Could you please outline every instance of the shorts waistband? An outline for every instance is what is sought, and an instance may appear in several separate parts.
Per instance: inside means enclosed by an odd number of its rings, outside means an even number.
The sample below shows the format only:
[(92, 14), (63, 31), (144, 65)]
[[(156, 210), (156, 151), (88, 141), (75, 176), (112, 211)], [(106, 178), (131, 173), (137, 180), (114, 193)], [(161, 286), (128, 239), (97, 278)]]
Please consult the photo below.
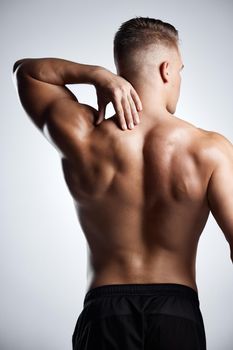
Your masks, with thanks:
[(154, 294), (161, 295), (182, 295), (190, 297), (199, 303), (198, 292), (191, 287), (186, 285), (175, 283), (146, 283), (144, 284), (111, 284), (94, 287), (87, 292), (84, 299), (84, 305), (90, 300), (94, 299), (94, 298), (102, 296), (102, 297), (106, 296), (121, 295), (119, 294), (126, 295), (156, 295)]

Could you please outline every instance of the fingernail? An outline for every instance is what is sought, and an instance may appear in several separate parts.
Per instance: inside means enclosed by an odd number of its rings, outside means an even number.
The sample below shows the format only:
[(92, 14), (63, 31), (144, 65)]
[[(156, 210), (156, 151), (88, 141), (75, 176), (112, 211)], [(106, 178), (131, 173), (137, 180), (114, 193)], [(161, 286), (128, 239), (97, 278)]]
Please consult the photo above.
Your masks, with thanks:
[(129, 128), (133, 129), (134, 128), (134, 124), (132, 123), (130, 123), (129, 126)]
[(127, 128), (126, 124), (123, 124), (122, 126), (123, 130), (126, 130)]

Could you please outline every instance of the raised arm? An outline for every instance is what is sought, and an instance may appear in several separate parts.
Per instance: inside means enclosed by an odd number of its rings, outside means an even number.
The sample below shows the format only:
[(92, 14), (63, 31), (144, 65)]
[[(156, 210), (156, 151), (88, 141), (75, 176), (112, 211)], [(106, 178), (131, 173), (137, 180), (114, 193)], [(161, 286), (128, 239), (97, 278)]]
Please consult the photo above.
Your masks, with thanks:
[[(124, 129), (131, 128), (129, 124), (137, 124), (138, 112), (142, 107), (139, 97), (133, 87), (128, 81), (121, 77), (100, 66), (93, 66), (57, 58), (25, 58), (15, 62), (13, 69), (16, 85), (20, 101), (24, 109), (33, 122), (43, 133), (46, 137), (57, 149), (62, 156), (76, 162), (76, 160), (85, 157), (85, 150), (91, 138), (92, 132), (97, 125), (104, 119), (106, 105), (111, 101), (115, 109), (118, 122), (120, 127)], [(66, 86), (66, 84), (93, 84), (96, 89), (99, 111), (89, 105), (80, 103), (76, 97)]]
[(142, 105), (139, 97), (136, 91), (130, 83), (122, 77), (115, 74), (101, 66), (91, 65), (74, 62), (58, 58), (26, 58), (16, 61), (13, 67), (13, 74), (17, 77), (19, 96), (26, 112), (30, 115), (37, 126), (43, 128), (46, 117), (45, 111), (48, 111), (48, 106), (54, 104), (58, 101), (65, 98), (68, 101), (76, 102), (75, 106), (77, 111), (80, 105), (82, 111), (86, 105), (81, 105), (77, 99), (65, 85), (68, 84), (93, 84), (96, 89), (98, 106), (99, 108), (98, 114), (98, 119), (92, 117), (92, 121), (98, 124), (104, 119), (106, 106), (110, 102), (112, 102), (118, 118), (120, 126), (124, 129), (139, 122), (139, 118), (138, 111), (142, 109)]
[(214, 169), (211, 176), (208, 186), (208, 200), (210, 209), (212, 213), (223, 233), (230, 246), (231, 258), (233, 263), (233, 146), (231, 142), (224, 136), (216, 132), (212, 132), (213, 146)]

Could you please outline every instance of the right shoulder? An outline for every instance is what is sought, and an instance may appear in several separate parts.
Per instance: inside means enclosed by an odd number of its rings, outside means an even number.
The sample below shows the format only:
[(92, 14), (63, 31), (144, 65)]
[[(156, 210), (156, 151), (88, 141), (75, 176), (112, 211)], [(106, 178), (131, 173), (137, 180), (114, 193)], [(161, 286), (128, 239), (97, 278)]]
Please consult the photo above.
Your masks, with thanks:
[(216, 131), (211, 131), (199, 128), (197, 129), (200, 130), (200, 131), (202, 135), (200, 145), (201, 148), (200, 151), (210, 162), (214, 170), (216, 167), (224, 162), (233, 162), (233, 145), (231, 141), (224, 135)]
[(218, 132), (214, 131), (205, 130), (200, 128), (197, 128), (205, 135), (206, 141), (208, 144), (209, 142), (209, 146), (215, 148), (216, 150), (217, 151), (225, 153), (229, 153), (229, 155), (230, 155), (233, 149), (233, 145), (231, 141), (224, 135)]

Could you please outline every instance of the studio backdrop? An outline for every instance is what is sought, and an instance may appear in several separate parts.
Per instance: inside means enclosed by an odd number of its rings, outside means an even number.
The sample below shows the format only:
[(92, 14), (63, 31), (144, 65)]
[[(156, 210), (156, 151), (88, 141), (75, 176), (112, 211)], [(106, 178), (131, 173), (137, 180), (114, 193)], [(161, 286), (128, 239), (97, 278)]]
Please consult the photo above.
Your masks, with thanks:
[[(0, 137), (1, 167), (0, 270), (1, 289), (0, 296), (0, 350), (71, 350), (71, 338), (77, 318), (81, 310), (86, 287), (86, 268), (87, 246), (75, 212), (72, 198), (66, 186), (62, 173), (60, 158), (54, 147), (44, 138), (25, 113), (19, 102), (12, 78), (13, 63), (20, 58), (58, 57), (81, 63), (100, 65), (116, 73), (113, 57), (113, 37), (122, 22), (136, 16), (146, 16), (160, 19), (172, 24), (178, 29), (181, 43), (180, 47), (185, 67), (183, 72), (180, 96), (175, 115), (199, 127), (221, 133), (232, 142), (233, 138), (232, 68), (233, 56), (233, 4), (232, 0), (178, 1), (131, 1), (96, 1), (23, 0), (19, 1), (3, 0), (0, 5), (1, 62), (0, 66), (1, 86), (0, 110), (1, 114)], [(200, 239), (197, 257), (197, 283), (201, 308), (205, 325), (208, 350), (233, 350), (233, 344), (233, 270), (228, 244), (211, 213), (209, 219)], [(69, 85), (82, 103), (88, 103), (97, 109), (97, 103), (94, 86), (89, 85)], [(115, 112), (110, 103), (107, 108), (107, 119)]]

